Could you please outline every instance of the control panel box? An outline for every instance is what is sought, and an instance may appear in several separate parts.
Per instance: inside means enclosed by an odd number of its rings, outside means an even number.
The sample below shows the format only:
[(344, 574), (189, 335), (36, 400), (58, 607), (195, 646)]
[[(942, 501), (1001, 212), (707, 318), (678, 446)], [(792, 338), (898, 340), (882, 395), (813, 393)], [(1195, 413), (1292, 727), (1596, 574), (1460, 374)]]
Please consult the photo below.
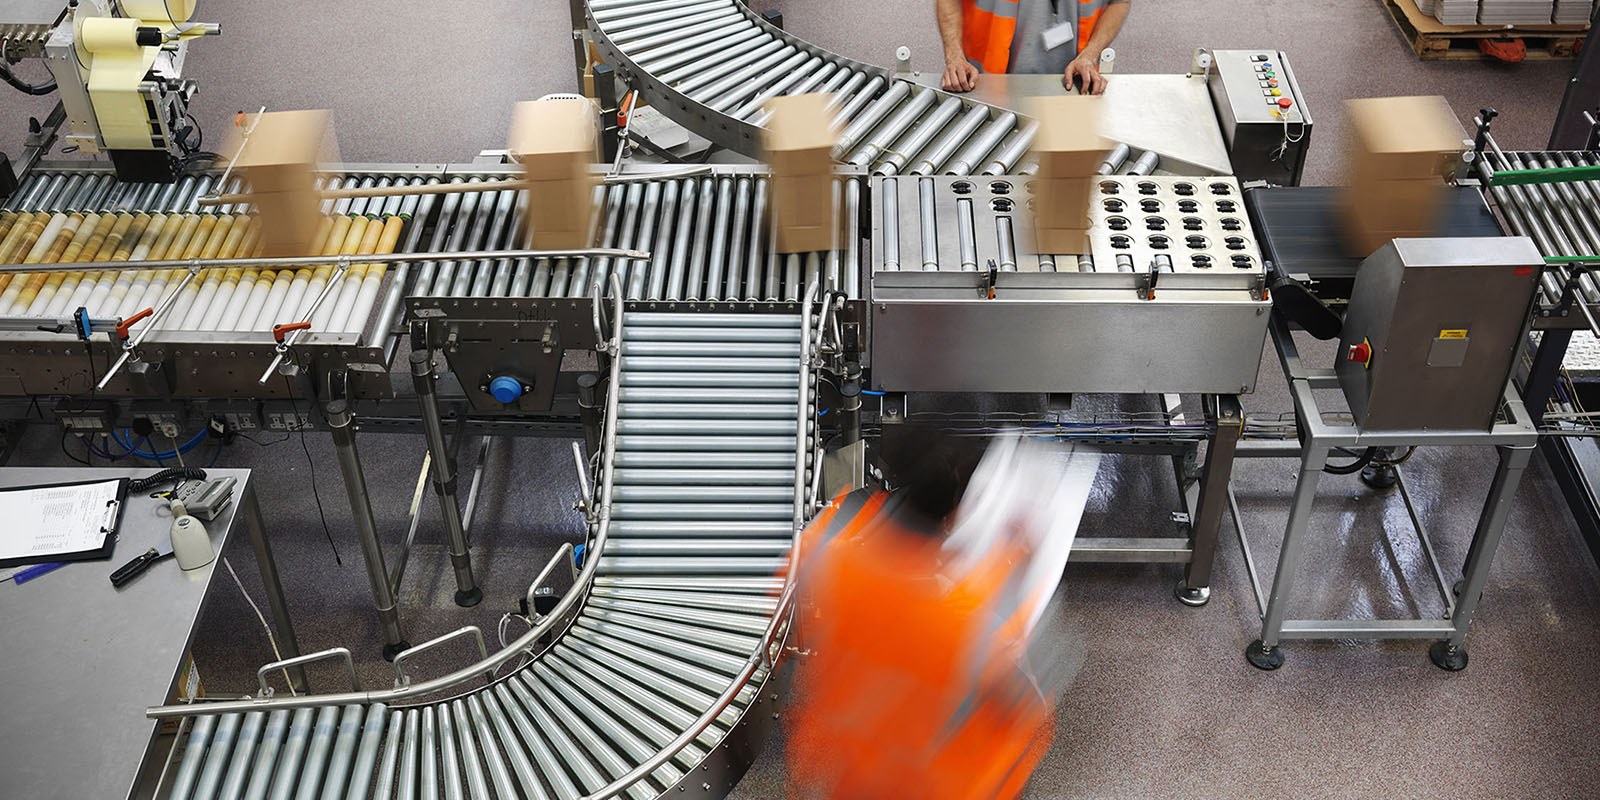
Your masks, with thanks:
[(1524, 237), (1396, 239), (1365, 260), (1358, 271), (1342, 331), (1336, 373), (1358, 427), (1364, 432), (1423, 431), (1486, 431), (1493, 426), (1530, 314), (1543, 259), (1531, 240)]
[(1212, 50), (1213, 63), (1207, 81), (1235, 175), (1241, 182), (1261, 180), (1276, 185), (1299, 186), (1310, 142), (1313, 121), (1287, 57), (1281, 51), (1267, 50)]

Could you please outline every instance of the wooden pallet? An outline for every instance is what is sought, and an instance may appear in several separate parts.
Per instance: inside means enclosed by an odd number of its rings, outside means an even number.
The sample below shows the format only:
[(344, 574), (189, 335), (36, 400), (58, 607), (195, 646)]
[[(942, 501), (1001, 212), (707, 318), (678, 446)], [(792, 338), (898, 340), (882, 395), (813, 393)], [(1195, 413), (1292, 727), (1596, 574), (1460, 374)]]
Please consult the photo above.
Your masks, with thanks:
[(1454, 26), (1440, 23), (1436, 18), (1421, 11), (1413, 0), (1381, 0), (1418, 57), (1423, 60), (1484, 60), (1492, 58), (1479, 51), (1479, 42), (1486, 39), (1522, 39), (1526, 46), (1526, 60), (1533, 61), (1572, 59), (1588, 34), (1588, 25), (1493, 26), (1489, 25)]

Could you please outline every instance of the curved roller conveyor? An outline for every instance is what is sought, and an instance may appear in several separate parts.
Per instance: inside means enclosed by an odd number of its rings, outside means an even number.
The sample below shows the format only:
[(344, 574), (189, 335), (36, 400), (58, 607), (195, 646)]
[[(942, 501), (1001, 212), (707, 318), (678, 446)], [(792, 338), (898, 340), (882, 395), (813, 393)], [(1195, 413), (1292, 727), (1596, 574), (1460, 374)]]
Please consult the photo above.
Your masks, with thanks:
[(604, 57), (655, 106), (687, 128), (717, 144), (753, 157), (758, 154), (764, 102), (773, 96), (830, 92), (842, 138), (835, 155), (844, 163), (885, 175), (1006, 174), (1021, 170), (1036, 126), (1015, 113), (899, 79), (884, 69), (856, 62), (806, 43), (768, 24), (737, 0), (587, 0), (587, 23)]
[[(194, 717), (163, 778), (163, 798), (268, 797), (532, 798), (721, 796), (731, 788), (764, 736), (777, 695), (765, 686), (783, 645), (792, 594), (785, 581), (797, 530), (803, 525), (814, 449), (814, 403), (809, 363), (812, 290), (799, 313), (620, 313), (614, 329), (611, 386), (590, 559), (557, 610), (505, 650), (453, 675), (382, 691), (209, 703), (151, 710), (153, 715)], [(717, 392), (687, 395), (671, 390), (680, 374), (658, 364), (672, 358), (693, 358), (703, 364), (699, 374), (719, 377)], [(726, 426), (705, 424), (708, 414), (733, 421)], [(629, 391), (640, 386), (669, 388), (661, 393)]]

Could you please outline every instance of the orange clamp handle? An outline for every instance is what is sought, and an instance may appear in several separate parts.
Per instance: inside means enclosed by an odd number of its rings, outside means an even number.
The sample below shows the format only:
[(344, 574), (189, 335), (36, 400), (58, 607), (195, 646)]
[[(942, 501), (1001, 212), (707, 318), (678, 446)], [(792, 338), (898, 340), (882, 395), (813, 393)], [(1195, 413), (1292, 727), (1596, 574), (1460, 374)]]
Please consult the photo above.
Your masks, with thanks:
[(310, 330), (312, 326), (311, 321), (302, 321), (300, 322), (274, 325), (272, 330), (274, 338), (277, 343), (282, 344), (289, 333), (299, 330)]
[(134, 325), (148, 317), (152, 316), (154, 312), (154, 308), (148, 307), (127, 318), (122, 320), (117, 325), (115, 329), (115, 336), (119, 341), (129, 339), (129, 331)]

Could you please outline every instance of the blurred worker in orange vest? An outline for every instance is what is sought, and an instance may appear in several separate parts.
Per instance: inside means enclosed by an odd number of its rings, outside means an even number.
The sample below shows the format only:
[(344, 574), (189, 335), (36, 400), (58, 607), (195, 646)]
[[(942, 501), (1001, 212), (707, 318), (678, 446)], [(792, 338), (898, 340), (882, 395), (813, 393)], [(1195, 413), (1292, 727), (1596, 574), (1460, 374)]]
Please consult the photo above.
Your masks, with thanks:
[(963, 92), (975, 89), (979, 73), (1063, 74), (1065, 83), (1087, 94), (1102, 94), (1108, 81), (1098, 70), (1102, 54), (1117, 36), (1129, 12), (1131, 0), (936, 0), (937, 18), (947, 63), (941, 84), (946, 91)]
[(950, 518), (982, 453), (973, 441), (918, 435), (894, 452), (886, 471), (898, 487), (894, 492), (862, 490), (840, 495), (810, 526), (802, 540), (798, 572), (803, 594), (798, 632), (802, 646), (811, 652), (801, 667), (787, 742), (793, 796), (800, 799), (915, 798), (922, 800), (969, 800), (1016, 797), (1050, 743), (1051, 706), (1026, 668), (1022, 615), (1004, 590), (1008, 577), (1029, 555), (1008, 543), (982, 555), (975, 566), (954, 574), (941, 550)]

